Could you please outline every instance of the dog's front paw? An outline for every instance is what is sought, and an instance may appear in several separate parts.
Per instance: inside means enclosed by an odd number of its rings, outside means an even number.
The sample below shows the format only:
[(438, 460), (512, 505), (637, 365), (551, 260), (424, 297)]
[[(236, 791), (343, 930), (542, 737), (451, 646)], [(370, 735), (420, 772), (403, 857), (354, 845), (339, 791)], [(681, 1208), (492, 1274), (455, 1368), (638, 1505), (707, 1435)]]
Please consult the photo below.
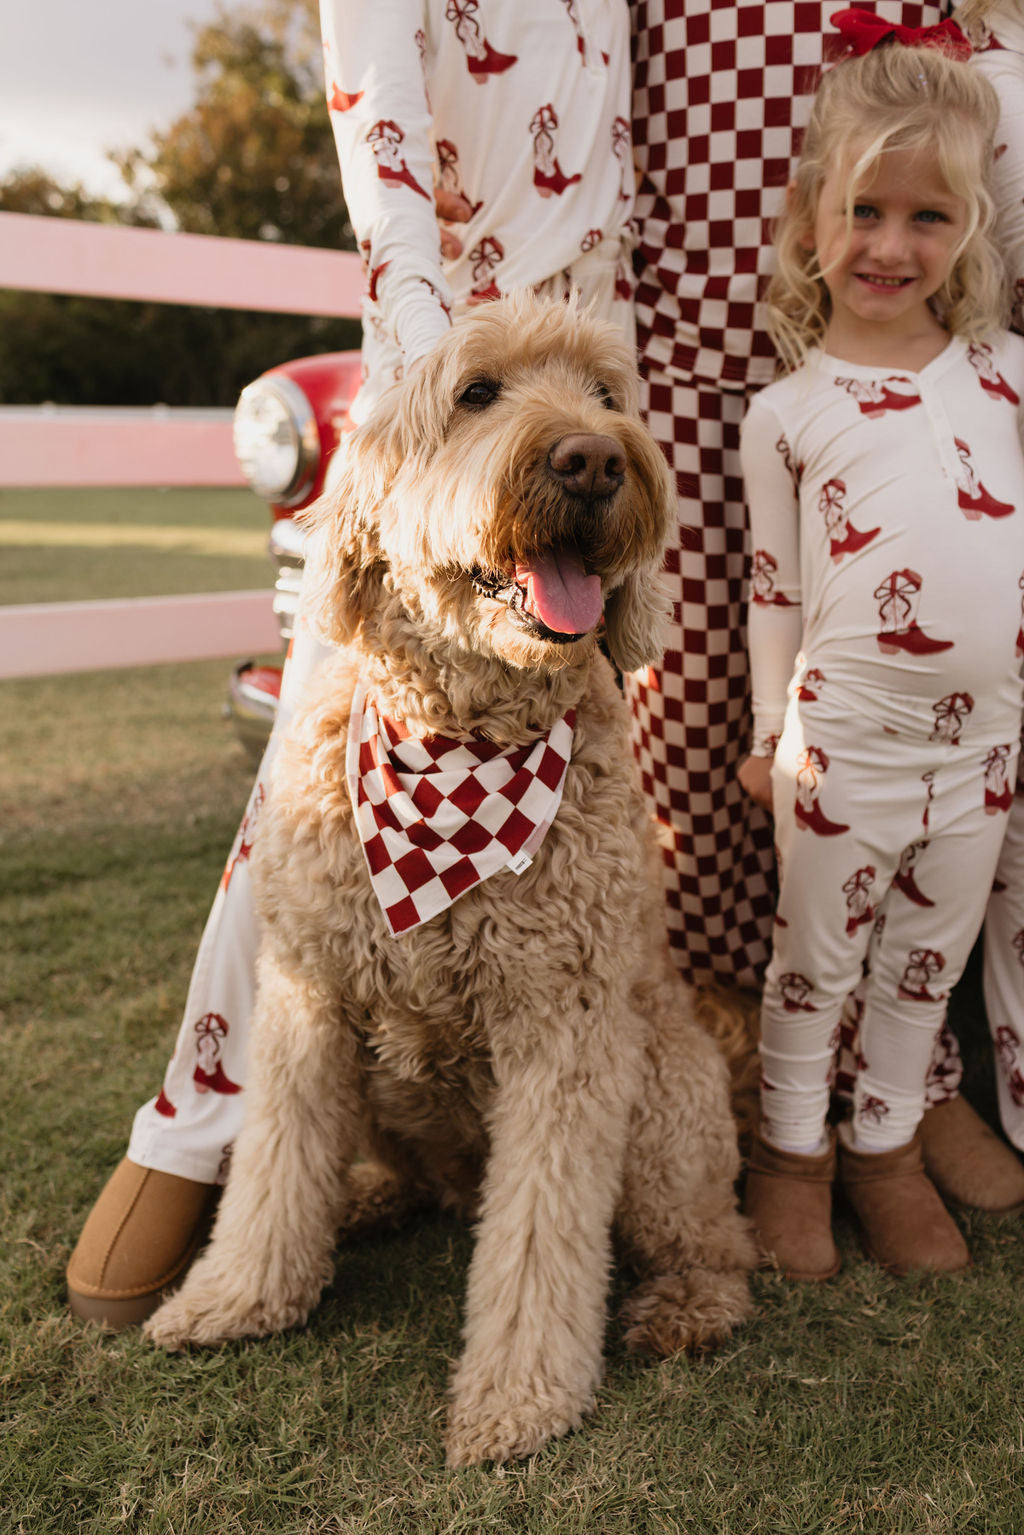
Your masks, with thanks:
[(650, 1351), (662, 1358), (684, 1351), (698, 1353), (714, 1347), (728, 1337), (735, 1327), (749, 1318), (753, 1310), (746, 1273), (739, 1270), (719, 1271), (695, 1268), (680, 1274), (673, 1273), (654, 1276), (638, 1286), (622, 1308), (622, 1316), (627, 1325), (625, 1340), (630, 1349)]
[(578, 1427), (593, 1405), (593, 1393), (580, 1399), (567, 1392), (538, 1385), (536, 1391), (519, 1387), (500, 1391), (493, 1387), (479, 1393), (457, 1393), (450, 1411), (445, 1441), (448, 1465), (454, 1468), (491, 1462), (498, 1463), (527, 1457), (535, 1453), (549, 1440)]
[(276, 1301), (214, 1274), (204, 1275), (196, 1269), (187, 1277), (182, 1288), (163, 1303), (143, 1325), (144, 1334), (155, 1344), (170, 1351), (180, 1350), (189, 1345), (209, 1345), (236, 1338), (262, 1336), (304, 1323), (312, 1305), (285, 1299)]

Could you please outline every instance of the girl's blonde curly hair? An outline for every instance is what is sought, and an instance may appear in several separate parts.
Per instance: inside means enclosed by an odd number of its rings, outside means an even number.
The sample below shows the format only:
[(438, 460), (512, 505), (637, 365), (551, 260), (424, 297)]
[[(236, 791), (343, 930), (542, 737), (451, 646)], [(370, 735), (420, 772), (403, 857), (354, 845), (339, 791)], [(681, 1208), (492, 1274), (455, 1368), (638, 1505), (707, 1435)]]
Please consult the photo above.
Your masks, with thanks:
[(940, 172), (951, 193), (966, 202), (968, 220), (945, 283), (930, 303), (949, 332), (979, 342), (1006, 322), (1008, 289), (1004, 262), (992, 235), (994, 211), (989, 186), (1000, 107), (995, 91), (978, 71), (934, 48), (887, 42), (863, 55), (843, 60), (824, 76), (817, 92), (785, 209), (774, 228), (778, 267), (766, 290), (767, 324), (785, 372), (798, 367), (812, 347), (823, 344), (830, 316), (830, 298), (815, 251), (808, 247), (825, 178), (838, 165), (846, 177), (846, 215), (851, 234), (854, 203), (875, 174), (881, 156), (890, 151), (934, 151)]

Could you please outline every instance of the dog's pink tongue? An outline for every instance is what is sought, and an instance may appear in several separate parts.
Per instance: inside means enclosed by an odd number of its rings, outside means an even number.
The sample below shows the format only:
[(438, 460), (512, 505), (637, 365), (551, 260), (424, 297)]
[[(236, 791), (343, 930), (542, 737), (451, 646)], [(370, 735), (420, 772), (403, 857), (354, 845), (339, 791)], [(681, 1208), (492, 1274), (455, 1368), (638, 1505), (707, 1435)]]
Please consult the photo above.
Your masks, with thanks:
[(579, 555), (574, 550), (561, 550), (552, 554), (538, 557), (529, 564), (519, 563), (516, 567), (516, 582), (526, 590), (525, 608), (555, 634), (585, 634), (596, 626), (602, 615), (603, 603), (600, 578), (595, 574), (587, 574)]

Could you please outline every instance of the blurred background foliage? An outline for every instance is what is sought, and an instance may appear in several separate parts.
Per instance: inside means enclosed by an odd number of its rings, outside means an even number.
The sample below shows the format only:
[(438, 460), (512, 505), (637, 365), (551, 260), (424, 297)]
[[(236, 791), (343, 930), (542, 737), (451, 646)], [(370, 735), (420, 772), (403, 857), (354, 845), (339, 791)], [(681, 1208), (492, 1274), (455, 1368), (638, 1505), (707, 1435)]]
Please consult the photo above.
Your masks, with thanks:
[[(354, 249), (324, 93), (317, 0), (254, 0), (253, 4), (222, 9), (213, 23), (197, 28), (191, 58), (195, 97), (191, 109), (143, 146), (112, 153), (125, 187), (122, 201), (93, 198), (80, 186), (60, 186), (41, 167), (21, 167), (0, 182), (0, 210), (338, 249)], [(232, 406), (241, 388), (265, 368), (297, 356), (359, 346), (358, 321), (0, 290), (0, 403)]]

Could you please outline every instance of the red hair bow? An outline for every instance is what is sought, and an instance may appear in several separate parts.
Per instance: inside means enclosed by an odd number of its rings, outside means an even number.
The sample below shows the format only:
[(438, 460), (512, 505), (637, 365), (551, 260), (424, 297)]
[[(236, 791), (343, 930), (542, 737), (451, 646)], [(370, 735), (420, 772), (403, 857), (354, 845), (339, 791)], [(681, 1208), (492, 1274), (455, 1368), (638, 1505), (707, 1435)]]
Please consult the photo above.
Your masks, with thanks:
[(967, 60), (973, 51), (971, 43), (953, 21), (948, 20), (931, 27), (913, 28), (885, 21), (874, 13), (858, 8), (852, 8), (835, 12), (830, 19), (837, 28), (850, 53), (859, 56), (867, 53), (892, 38), (904, 46), (934, 47), (959, 60)]

